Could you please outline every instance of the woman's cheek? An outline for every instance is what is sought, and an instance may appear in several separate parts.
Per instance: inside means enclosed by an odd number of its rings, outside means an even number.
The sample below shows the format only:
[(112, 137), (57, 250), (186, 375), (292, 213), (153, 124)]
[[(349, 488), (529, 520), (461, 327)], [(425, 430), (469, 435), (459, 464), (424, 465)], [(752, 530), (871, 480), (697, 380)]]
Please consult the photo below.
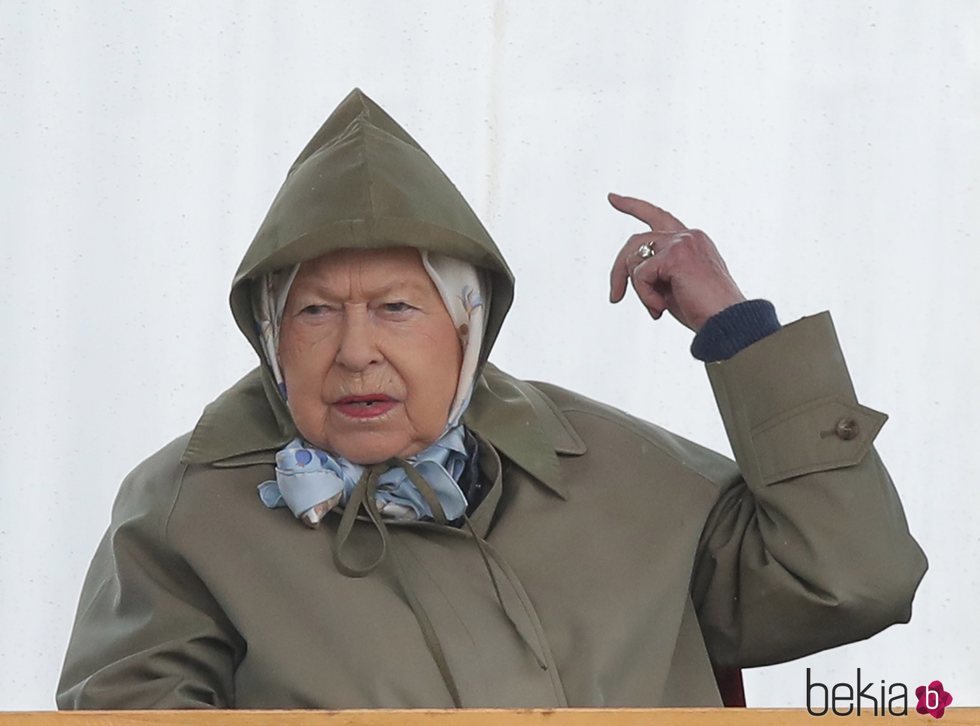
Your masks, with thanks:
[(324, 374), (329, 368), (334, 356), (336, 345), (336, 333), (325, 326), (310, 326), (303, 330), (293, 330), (287, 335), (285, 329), (280, 339), (280, 361), (284, 367), (289, 365), (296, 370), (312, 371), (318, 369), (323, 369)]

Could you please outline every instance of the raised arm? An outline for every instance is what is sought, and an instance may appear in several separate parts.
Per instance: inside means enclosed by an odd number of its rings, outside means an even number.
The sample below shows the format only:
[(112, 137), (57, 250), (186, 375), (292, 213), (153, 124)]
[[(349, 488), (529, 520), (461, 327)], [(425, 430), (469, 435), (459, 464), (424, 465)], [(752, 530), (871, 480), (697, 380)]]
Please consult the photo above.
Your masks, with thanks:
[(857, 402), (829, 314), (825, 313), (798, 321), (748, 347), (729, 360), (707, 364), (708, 373), (742, 477), (725, 487), (703, 531), (691, 591), (709, 651), (715, 663), (749, 666), (780, 662), (872, 635), (892, 624), (909, 621), (913, 595), (926, 569), (926, 559), (909, 531), (898, 495), (872, 444), (886, 416)]
[(782, 328), (759, 301), (746, 302), (710, 238), (702, 231), (688, 228), (667, 212), (640, 199), (609, 195), (612, 206), (648, 224), (651, 231), (633, 235), (620, 250), (611, 273), (610, 301), (619, 302), (630, 283), (653, 319), (659, 319), (665, 311), (698, 334), (692, 352), (709, 361), (707, 369), (741, 475), (725, 483), (702, 535), (691, 590), (711, 659), (719, 665), (753, 666), (783, 661), (871, 635), (892, 624), (909, 620), (913, 595), (927, 567), (923, 553), (909, 533), (902, 507), (890, 478), (872, 444), (887, 416), (858, 404), (829, 314), (810, 317)]

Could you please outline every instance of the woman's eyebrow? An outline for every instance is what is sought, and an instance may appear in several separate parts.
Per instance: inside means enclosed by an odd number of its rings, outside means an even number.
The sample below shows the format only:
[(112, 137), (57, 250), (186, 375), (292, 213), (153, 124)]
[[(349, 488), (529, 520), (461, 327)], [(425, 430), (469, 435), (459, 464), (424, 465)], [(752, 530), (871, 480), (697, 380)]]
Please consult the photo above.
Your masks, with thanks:
[(428, 291), (428, 287), (420, 282), (413, 280), (397, 280), (370, 291), (370, 297), (374, 297), (388, 295), (394, 293), (412, 293), (423, 294)]
[[(428, 287), (420, 281), (405, 279), (399, 279), (373, 287), (369, 287), (364, 290), (367, 297), (372, 298), (380, 297), (396, 293), (425, 295), (429, 292)], [(305, 280), (296, 285), (297, 292), (301, 294), (311, 294), (318, 295), (331, 300), (342, 301), (347, 297), (346, 293), (338, 291), (338, 287), (322, 280)]]

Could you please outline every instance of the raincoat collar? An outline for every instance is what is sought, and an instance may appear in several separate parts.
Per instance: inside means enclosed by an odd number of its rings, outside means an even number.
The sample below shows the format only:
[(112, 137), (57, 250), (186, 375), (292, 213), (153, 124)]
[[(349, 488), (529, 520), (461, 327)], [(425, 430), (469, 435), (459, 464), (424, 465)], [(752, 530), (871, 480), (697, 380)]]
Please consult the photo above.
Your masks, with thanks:
[[(463, 419), (464, 424), (487, 440), (503, 455), (562, 498), (567, 496), (561, 478), (559, 455), (580, 455), (587, 451), (584, 443), (569, 421), (546, 396), (531, 385), (512, 377), (488, 363), (478, 381), (471, 402)], [(281, 427), (269, 404), (268, 394), (264, 391), (265, 379), (256, 368), (207, 407), (194, 430), (182, 457), (183, 462), (189, 464), (205, 464), (223, 468), (241, 467), (256, 464), (275, 464), (275, 453), (297, 434), (295, 430)]]

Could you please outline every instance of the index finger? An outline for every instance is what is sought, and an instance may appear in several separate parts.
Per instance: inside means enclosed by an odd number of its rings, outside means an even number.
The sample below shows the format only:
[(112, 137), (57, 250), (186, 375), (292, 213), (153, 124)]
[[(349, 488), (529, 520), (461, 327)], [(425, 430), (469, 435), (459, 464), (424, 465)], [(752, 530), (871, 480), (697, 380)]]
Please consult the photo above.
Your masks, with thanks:
[(619, 211), (626, 213), (649, 225), (652, 231), (679, 231), (687, 229), (685, 225), (668, 212), (644, 200), (636, 198), (609, 193), (607, 198), (612, 206)]

